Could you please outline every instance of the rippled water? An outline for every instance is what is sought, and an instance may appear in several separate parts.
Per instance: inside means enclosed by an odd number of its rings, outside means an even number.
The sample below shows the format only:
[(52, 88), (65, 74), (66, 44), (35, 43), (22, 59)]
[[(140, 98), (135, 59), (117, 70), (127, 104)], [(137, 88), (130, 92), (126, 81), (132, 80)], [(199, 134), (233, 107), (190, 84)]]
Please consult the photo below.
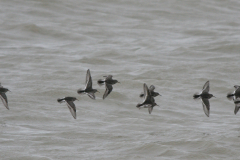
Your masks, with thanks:
[[(240, 31), (240, 2), (236, 0), (226, 1), (219, 0), (207, 1), (153, 1), (112, 1), (104, 0), (86, 1), (72, 0), (68, 1), (58, 0), (21, 0), (15, 1), (1, 0), (0, 5), (0, 81), (2, 85), (12, 91), (7, 93), (10, 111), (0, 103), (0, 151), (1, 159), (35, 160), (76, 159), (211, 159), (239, 159), (240, 139), (239, 113), (234, 115), (234, 103), (226, 99), (226, 94), (233, 90), (233, 85), (239, 85)], [(161, 107), (154, 107), (153, 112), (149, 116), (147, 109), (138, 110), (135, 105), (143, 100), (138, 97), (143, 90), (143, 83), (154, 84), (157, 90), (162, 96), (155, 99)], [(194, 93), (200, 91), (206, 80), (210, 80), (210, 92), (217, 97), (210, 100), (211, 105), (210, 118), (206, 117), (203, 111), (201, 101), (196, 101), (191, 98)], [(78, 88), (84, 87), (85, 77), (87, 69), (91, 70), (93, 82), (93, 88), (100, 90), (95, 101), (84, 95), (80, 95), (76, 92)], [(102, 98), (105, 88), (97, 85), (97, 80), (110, 73), (122, 83), (115, 85), (112, 93), (104, 101)], [(66, 105), (60, 104), (55, 100), (65, 96), (74, 96), (81, 100), (75, 102), (77, 109), (77, 120), (73, 119)]]

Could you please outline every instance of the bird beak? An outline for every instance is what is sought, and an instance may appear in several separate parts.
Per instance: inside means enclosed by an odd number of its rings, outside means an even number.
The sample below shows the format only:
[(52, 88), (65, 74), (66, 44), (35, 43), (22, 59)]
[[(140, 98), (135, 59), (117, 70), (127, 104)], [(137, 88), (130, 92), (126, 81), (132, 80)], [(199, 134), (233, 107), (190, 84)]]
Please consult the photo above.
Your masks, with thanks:
[(217, 98), (215, 96), (212, 97)]
[(77, 99), (76, 99), (76, 100), (80, 101)]
[(12, 92), (10, 90), (7, 91)]
[(119, 83), (121, 82), (116, 82)]

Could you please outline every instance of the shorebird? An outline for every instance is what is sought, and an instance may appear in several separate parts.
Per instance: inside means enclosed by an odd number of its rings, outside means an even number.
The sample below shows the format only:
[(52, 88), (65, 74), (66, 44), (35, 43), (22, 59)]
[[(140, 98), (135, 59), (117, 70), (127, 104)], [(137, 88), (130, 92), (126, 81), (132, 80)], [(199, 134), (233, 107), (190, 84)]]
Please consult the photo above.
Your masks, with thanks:
[(66, 102), (67, 105), (71, 113), (75, 120), (76, 118), (76, 108), (74, 103), (72, 103), (76, 100), (79, 100), (77, 98), (73, 97), (63, 97), (65, 98), (60, 98), (56, 100), (60, 103)]
[(207, 117), (209, 117), (210, 111), (210, 105), (209, 100), (212, 96), (213, 97), (217, 98), (211, 94), (209, 94), (210, 87), (209, 85), (209, 81), (208, 81), (204, 84), (203, 89), (201, 93), (195, 93), (193, 96), (194, 100), (195, 99), (201, 98), (203, 107), (203, 109)]
[(85, 86), (86, 84), (85, 89), (78, 89), (77, 93), (80, 94), (87, 94), (91, 99), (95, 99), (95, 92), (99, 92), (97, 90), (92, 88), (92, 80), (89, 68), (87, 71), (85, 84)]
[(235, 109), (234, 111), (235, 115), (236, 115), (240, 107), (240, 99), (238, 98), (236, 99), (234, 99)]
[(5, 107), (9, 110), (7, 97), (5, 93), (8, 91), (11, 91), (6, 88), (3, 88), (3, 87), (0, 82), (0, 97)]
[(227, 94), (227, 98), (230, 100), (234, 100), (238, 98), (240, 98), (240, 86), (236, 85), (234, 86), (235, 90), (235, 92), (234, 90), (231, 94), (231, 92)]
[(111, 78), (114, 76), (110, 75), (107, 75), (109, 76), (102, 76), (106, 78), (104, 79), (99, 79), (98, 82), (99, 85), (103, 85), (105, 82), (105, 88), (106, 88), (105, 92), (103, 96), (103, 99), (105, 99), (111, 92), (113, 88), (112, 85), (116, 84), (117, 83), (121, 83), (117, 81), (119, 80), (115, 80)]
[(158, 106), (155, 102), (155, 100), (153, 96), (151, 96), (150, 92), (146, 84), (144, 83), (143, 87), (144, 93), (144, 99), (142, 103), (138, 103), (136, 107), (140, 109), (141, 106), (145, 107), (143, 108), (148, 108), (149, 113), (150, 115), (152, 111), (154, 106)]
[[(159, 96), (157, 95), (161, 96), (158, 92), (154, 92), (155, 88), (154, 84), (153, 86), (152, 84), (149, 88), (150, 95), (154, 97)], [(138, 96), (142, 98), (144, 97), (144, 93), (142, 93)]]

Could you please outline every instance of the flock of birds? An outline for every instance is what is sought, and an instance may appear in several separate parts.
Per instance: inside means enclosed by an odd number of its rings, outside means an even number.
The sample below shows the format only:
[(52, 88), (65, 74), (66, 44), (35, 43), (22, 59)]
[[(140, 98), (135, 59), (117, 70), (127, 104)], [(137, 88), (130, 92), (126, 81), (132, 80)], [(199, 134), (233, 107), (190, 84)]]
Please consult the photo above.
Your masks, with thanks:
[[(85, 83), (85, 88), (83, 89), (78, 89), (77, 92), (79, 94), (87, 94), (90, 98), (95, 100), (95, 93), (100, 91), (96, 90), (98, 89), (93, 89), (92, 86), (92, 80), (89, 68), (87, 71)], [(113, 89), (112, 85), (116, 84), (117, 83), (121, 83), (116, 80), (112, 79), (113, 76), (111, 75), (107, 75), (109, 76), (102, 76), (106, 78), (104, 79), (99, 79), (98, 82), (99, 85), (104, 85), (105, 83), (105, 88), (106, 88), (105, 92), (103, 96), (103, 100), (104, 99), (110, 94)], [(75, 97), (63, 97), (65, 98), (60, 98), (56, 100), (60, 103), (66, 102), (67, 105), (73, 117), (76, 119), (76, 108), (74, 103), (72, 103), (76, 100), (79, 100)]]
[[(149, 113), (150, 115), (152, 111), (154, 106), (158, 106), (154, 98), (157, 96), (161, 96), (159, 93), (154, 91), (155, 89), (154, 85), (151, 85), (148, 89), (148, 87), (144, 82), (143, 87), (144, 93), (140, 93), (140, 97), (144, 99), (142, 103), (138, 103), (136, 107), (140, 109), (141, 108), (148, 108)], [(210, 111), (210, 106), (209, 99), (213, 97), (217, 98), (216, 97), (209, 93), (210, 88), (208, 80), (204, 85), (202, 91), (199, 93), (195, 93), (193, 96), (194, 99), (201, 99), (203, 107), (204, 113), (205, 113), (207, 117), (209, 117)], [(85, 88), (83, 89), (78, 89), (77, 92), (79, 94), (87, 94), (91, 99), (95, 99), (95, 93), (99, 91), (98, 90), (92, 88), (92, 80), (90, 72), (89, 68), (87, 71), (85, 84)], [(99, 79), (97, 82), (100, 86), (105, 84), (105, 88), (106, 88), (103, 98), (104, 99), (110, 94), (113, 89), (113, 85), (120, 82), (117, 80), (112, 79), (113, 75), (107, 75), (109, 76), (104, 76), (103, 75), (104, 79)], [(235, 107), (234, 113), (237, 114), (238, 111), (240, 107), (240, 86), (236, 85), (234, 86), (235, 90), (236, 91), (227, 94), (227, 98), (234, 101)], [(74, 119), (76, 119), (76, 108), (74, 102), (75, 100), (79, 100), (75, 97), (63, 97), (65, 98), (60, 98), (56, 100), (60, 103), (66, 102), (67, 105)], [(0, 82), (0, 97), (5, 107), (9, 110), (8, 104), (8, 100), (6, 94), (6, 92), (11, 91), (6, 88), (3, 87)]]

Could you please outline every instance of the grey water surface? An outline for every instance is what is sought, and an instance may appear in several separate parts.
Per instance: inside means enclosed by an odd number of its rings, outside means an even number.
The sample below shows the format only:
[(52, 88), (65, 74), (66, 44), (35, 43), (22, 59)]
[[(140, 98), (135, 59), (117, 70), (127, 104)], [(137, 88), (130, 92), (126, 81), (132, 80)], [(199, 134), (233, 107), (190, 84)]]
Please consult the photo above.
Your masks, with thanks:
[[(234, 116), (234, 103), (225, 98), (227, 93), (234, 90), (233, 85), (240, 85), (240, 1), (206, 0), (199, 1), (155, 0), (120, 0), (116, 1), (104, 0), (94, 0), (90, 1), (76, 0), (0, 0), (0, 83), (13, 92), (7, 92), (10, 111), (0, 102), (0, 159), (7, 160), (73, 160), (84, 159), (88, 160), (145, 159), (183, 160), (204, 159), (240, 159), (240, 113)], [(138, 110), (135, 106), (143, 100), (138, 97), (143, 90), (143, 83), (156, 86), (156, 91), (163, 95), (155, 98), (160, 107), (155, 106), (150, 116), (147, 109)], [(192, 95), (196, 92), (200, 92), (206, 80), (210, 80), (210, 93), (217, 97), (210, 99), (210, 117), (206, 117), (200, 100), (193, 100)], [(92, 100), (86, 95), (77, 95), (77, 89), (84, 88), (86, 69), (90, 69), (93, 81), (93, 88), (99, 89), (100, 93), (96, 93), (96, 100)], [(97, 80), (108, 74), (112, 74), (114, 78), (122, 82), (114, 85), (111, 93), (105, 100), (101, 99), (106, 88), (97, 85)], [(66, 105), (57, 103), (57, 97), (74, 96), (80, 100), (75, 102), (77, 110), (77, 120), (73, 119)]]

